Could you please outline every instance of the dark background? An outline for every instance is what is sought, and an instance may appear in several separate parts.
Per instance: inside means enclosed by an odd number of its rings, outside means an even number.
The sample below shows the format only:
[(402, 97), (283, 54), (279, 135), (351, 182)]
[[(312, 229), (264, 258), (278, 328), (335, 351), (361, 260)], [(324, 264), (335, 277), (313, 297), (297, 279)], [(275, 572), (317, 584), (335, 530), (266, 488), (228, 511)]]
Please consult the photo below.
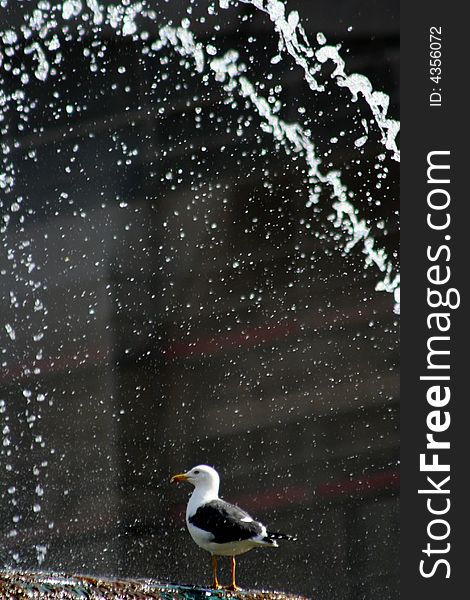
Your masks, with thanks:
[[(61, 36), (62, 65), (45, 84), (32, 78), (25, 90), (35, 104), (26, 120), (24, 110), (9, 111), (3, 132), (16, 168), (15, 189), (2, 192), (2, 214), (10, 215), (1, 261), (2, 321), (15, 327), (14, 341), (2, 329), (0, 387), (3, 437), (0, 511), (3, 535), (1, 556), (4, 566), (37, 568), (38, 546), (48, 546), (42, 569), (135, 576), (199, 583), (209, 582), (209, 556), (193, 544), (183, 524), (187, 490), (169, 488), (169, 476), (202, 462), (214, 465), (222, 475), (222, 494), (278, 530), (298, 534), (299, 540), (274, 552), (253, 551), (240, 559), (239, 582), (243, 587), (280, 588), (324, 599), (398, 598), (398, 330), (391, 296), (374, 291), (378, 273), (365, 268), (359, 247), (344, 256), (329, 220), (331, 201), (323, 191), (318, 207), (306, 207), (307, 191), (303, 166), (262, 132), (253, 110), (238, 96), (230, 106), (220, 86), (181, 66), (181, 58), (169, 50), (154, 57), (143, 52), (149, 41), (116, 36), (110, 31), (80, 33), (72, 25)], [(358, 154), (352, 143), (358, 109), (368, 116), (366, 106), (350, 103), (345, 92), (311, 93), (290, 58), (269, 66), (277, 44), (270, 21), (245, 4), (200, 24), (196, 15), (207, 13), (205, 2), (194, 6), (192, 30), (221, 49), (238, 48), (252, 79), (265, 84), (262, 94), (282, 82), (282, 119), (309, 123), (326, 168), (339, 168), (380, 243), (395, 259), (398, 245), (396, 163), (386, 158), (390, 175), (373, 203), (362, 192), (375, 187), (374, 165), (381, 150), (373, 136)], [(391, 115), (398, 118), (398, 4), (394, 2), (288, 2), (299, 11), (311, 40), (322, 30), (330, 43), (340, 42), (348, 71), (368, 75), (375, 88), (391, 95)], [(160, 16), (179, 22), (186, 14), (186, 4), (152, 2)], [(17, 27), (24, 19), (24, 9), (17, 4), (3, 9), (1, 27)], [(18, 84), (13, 72), (2, 70), (3, 87), (10, 93)], [(19, 50), (10, 62), (32, 68)], [(22, 198), (20, 211), (10, 211), (13, 196)], [(329, 144), (342, 130), (347, 132), (344, 143)], [(97, 55), (98, 70), (90, 70), (89, 53)]]

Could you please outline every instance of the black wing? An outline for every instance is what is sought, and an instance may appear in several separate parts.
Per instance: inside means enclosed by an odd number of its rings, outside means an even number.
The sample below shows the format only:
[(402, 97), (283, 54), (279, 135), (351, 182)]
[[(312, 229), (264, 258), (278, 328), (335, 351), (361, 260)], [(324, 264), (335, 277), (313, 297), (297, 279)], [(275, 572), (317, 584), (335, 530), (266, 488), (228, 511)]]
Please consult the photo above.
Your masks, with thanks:
[(216, 543), (224, 543), (249, 539), (253, 538), (262, 533), (262, 525), (253, 520), (248, 522), (241, 519), (251, 519), (250, 515), (241, 509), (222, 500), (214, 500), (199, 507), (194, 515), (189, 517), (189, 522), (200, 529), (212, 533), (214, 537), (212, 541)]

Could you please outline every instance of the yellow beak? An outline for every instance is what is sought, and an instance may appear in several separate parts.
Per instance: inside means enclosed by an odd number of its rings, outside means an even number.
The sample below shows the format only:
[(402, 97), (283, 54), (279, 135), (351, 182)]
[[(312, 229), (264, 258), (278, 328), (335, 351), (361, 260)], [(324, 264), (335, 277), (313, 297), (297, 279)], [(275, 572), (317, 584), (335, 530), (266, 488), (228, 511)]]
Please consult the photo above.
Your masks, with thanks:
[(182, 481), (186, 481), (188, 478), (186, 474), (182, 473), (183, 474), (176, 474), (171, 477), (170, 482), (171, 483), (179, 482)]

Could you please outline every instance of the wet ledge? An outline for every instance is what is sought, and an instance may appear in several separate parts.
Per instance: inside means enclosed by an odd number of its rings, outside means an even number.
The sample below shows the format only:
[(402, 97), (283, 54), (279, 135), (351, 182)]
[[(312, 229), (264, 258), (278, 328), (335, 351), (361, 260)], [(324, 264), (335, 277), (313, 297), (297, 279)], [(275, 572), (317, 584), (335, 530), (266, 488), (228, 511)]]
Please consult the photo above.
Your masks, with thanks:
[(123, 600), (131, 599), (190, 600), (203, 600), (233, 598), (241, 600), (306, 600), (303, 597), (278, 591), (245, 590), (232, 592), (188, 585), (162, 583), (148, 579), (124, 580), (103, 579), (94, 577), (59, 574), (8, 571), (0, 573), (0, 598), (4, 600), (43, 599), (80, 600), (116, 599)]

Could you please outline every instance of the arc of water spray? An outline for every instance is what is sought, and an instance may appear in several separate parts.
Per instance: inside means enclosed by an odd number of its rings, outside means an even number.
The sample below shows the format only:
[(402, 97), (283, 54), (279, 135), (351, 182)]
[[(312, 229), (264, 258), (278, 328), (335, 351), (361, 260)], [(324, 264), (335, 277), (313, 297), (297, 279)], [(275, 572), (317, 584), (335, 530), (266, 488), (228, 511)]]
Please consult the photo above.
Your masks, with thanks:
[[(303, 155), (306, 163), (311, 201), (315, 201), (314, 187), (318, 182), (331, 188), (331, 196), (336, 214), (332, 224), (350, 237), (343, 249), (347, 253), (362, 240), (366, 266), (374, 265), (385, 275), (376, 285), (376, 291), (385, 291), (393, 294), (395, 301), (395, 312), (399, 312), (399, 293), (400, 275), (393, 273), (393, 266), (383, 248), (377, 248), (375, 239), (365, 221), (359, 217), (357, 209), (347, 198), (347, 190), (341, 179), (341, 174), (337, 171), (330, 171), (324, 174), (320, 171), (321, 161), (317, 156), (314, 144), (299, 123), (287, 123), (274, 114), (268, 101), (257, 93), (254, 86), (244, 74), (246, 66), (238, 62), (238, 53), (232, 49), (222, 57), (210, 59), (209, 66), (215, 76), (216, 81), (223, 83), (226, 93), (232, 93), (237, 89), (243, 97), (249, 99), (260, 116), (268, 126), (274, 138), (283, 144), (285, 148)], [(160, 42), (153, 47), (156, 51), (168, 44), (172, 45), (178, 52), (187, 57), (192, 57), (199, 72), (204, 70), (204, 54), (202, 45), (196, 41), (194, 35), (185, 27), (164, 26), (160, 30)]]
[[(350, 238), (344, 247), (346, 253), (362, 239), (366, 267), (374, 263), (384, 275), (376, 289), (394, 293), (397, 309), (399, 301), (399, 275), (393, 275), (393, 268), (384, 250), (376, 247), (376, 243), (364, 220), (358, 217), (357, 209), (347, 199), (346, 189), (341, 181), (339, 172), (333, 171), (323, 174), (320, 170), (321, 161), (316, 155), (314, 143), (298, 123), (288, 124), (275, 115), (266, 99), (256, 93), (254, 86), (242, 72), (247, 69), (239, 63), (237, 51), (230, 51), (222, 58), (214, 58), (208, 63), (217, 81), (224, 82), (224, 89), (230, 93), (237, 89), (242, 96), (249, 99), (255, 109), (269, 127), (273, 136), (284, 145), (285, 149), (290, 148), (304, 156), (306, 162), (311, 198), (315, 196), (313, 188), (317, 182), (332, 188), (333, 207), (337, 215), (332, 224), (347, 234)], [(370, 106), (382, 134), (385, 147), (392, 151), (392, 157), (397, 161), (399, 156), (395, 139), (399, 129), (399, 123), (387, 118), (388, 95), (374, 91), (368, 79), (358, 74), (346, 75), (344, 61), (340, 56), (337, 49), (331, 46), (323, 46), (315, 52), (310, 46), (296, 11), (292, 11), (286, 17), (285, 4), (279, 0), (219, 0), (220, 8), (228, 8), (230, 4), (239, 2), (249, 4), (268, 14), (279, 36), (279, 52), (286, 50), (303, 69), (308, 83), (313, 90), (322, 90), (314, 75), (321, 69), (319, 65), (329, 59), (334, 61), (336, 69), (332, 75), (340, 86), (348, 87), (353, 95), (362, 94)], [(164, 26), (160, 28), (160, 40), (151, 47), (156, 50), (168, 44), (184, 55), (193, 59), (198, 72), (203, 72), (205, 61), (204, 46), (195, 40), (194, 36), (189, 30), (189, 21), (187, 26), (178, 27)], [(128, 35), (136, 31), (134, 18), (139, 15), (155, 18), (155, 13), (146, 10), (144, 1), (128, 5), (125, 12), (117, 12), (109, 6), (106, 13), (92, 0), (87, 0), (87, 5), (92, 11), (95, 25), (106, 23)], [(77, 18), (80, 11), (68, 14), (68, 18)], [(39, 64), (42, 73), (46, 69)], [(46, 21), (43, 17), (39, 26)]]
[(389, 98), (387, 94), (374, 90), (370, 80), (362, 74), (347, 74), (345, 61), (340, 55), (337, 47), (329, 45), (322, 45), (316, 52), (312, 49), (302, 25), (297, 11), (292, 11), (286, 15), (286, 5), (279, 0), (219, 0), (219, 6), (226, 9), (232, 4), (242, 3), (252, 5), (269, 16), (279, 36), (278, 55), (274, 60), (278, 62), (281, 58), (282, 53), (286, 51), (293, 57), (296, 63), (303, 69), (307, 83), (313, 91), (324, 91), (324, 86), (318, 83), (315, 76), (320, 70), (322, 64), (329, 60), (335, 64), (335, 68), (331, 76), (336, 82), (339, 87), (344, 87), (350, 90), (353, 102), (357, 100), (359, 93), (363, 96), (370, 108), (373, 116), (382, 136), (382, 143), (396, 161), (400, 161), (400, 152), (397, 146), (396, 138), (400, 128), (399, 122), (387, 116), (389, 105)]
[[(224, 83), (225, 92), (232, 93), (237, 88), (242, 96), (249, 99), (276, 139), (294, 151), (303, 154), (306, 162), (311, 200), (315, 198), (314, 187), (317, 182), (328, 186), (332, 191), (331, 196), (336, 214), (332, 224), (348, 235), (349, 239), (343, 249), (347, 253), (362, 240), (366, 267), (374, 265), (385, 275), (376, 285), (376, 291), (385, 291), (393, 294), (395, 302), (394, 310), (398, 313), (400, 304), (400, 275), (395, 273), (384, 248), (378, 248), (370, 229), (358, 215), (357, 209), (347, 198), (347, 190), (338, 171), (330, 171), (324, 174), (320, 170), (321, 161), (316, 154), (314, 143), (298, 123), (287, 123), (275, 115), (266, 99), (259, 95), (250, 81), (243, 73), (247, 70), (238, 60), (238, 53), (233, 50), (226, 53), (224, 57), (213, 59), (208, 63), (217, 81)], [(331, 46), (324, 46), (316, 53), (320, 63), (330, 58), (338, 66), (333, 74), (337, 79), (338, 85), (348, 87), (353, 95), (362, 93), (370, 107), (383, 136), (382, 140), (386, 148), (392, 151), (392, 158), (399, 161), (399, 152), (396, 146), (396, 136), (399, 130), (399, 123), (386, 117), (389, 100), (385, 93), (373, 91), (370, 81), (360, 74), (346, 75), (344, 62), (337, 49)], [(312, 74), (320, 69), (310, 67), (307, 59), (314, 55), (299, 21), (297, 12), (292, 12), (285, 18), (285, 5), (278, 0), (230, 0), (251, 5), (269, 14), (280, 36), (279, 51), (285, 48), (303, 68), (311, 89), (322, 90)], [(154, 46), (157, 50), (168, 43), (184, 55), (194, 58), (197, 71), (202, 72), (204, 68), (204, 52), (201, 43), (196, 42), (193, 34), (185, 27), (164, 26), (160, 30), (160, 45)], [(229, 8), (229, 0), (218, 0), (222, 8)], [(302, 37), (303, 43), (299, 42), (297, 32)]]

